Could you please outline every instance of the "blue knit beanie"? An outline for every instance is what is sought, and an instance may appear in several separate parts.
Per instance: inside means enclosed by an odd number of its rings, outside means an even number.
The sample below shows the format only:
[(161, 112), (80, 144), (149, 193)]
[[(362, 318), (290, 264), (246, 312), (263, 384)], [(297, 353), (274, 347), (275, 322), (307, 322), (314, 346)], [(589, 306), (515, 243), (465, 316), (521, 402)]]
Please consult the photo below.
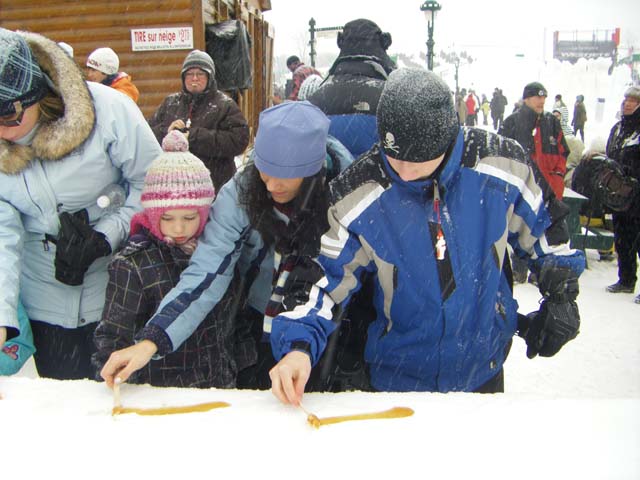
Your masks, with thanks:
[(30, 48), (22, 35), (4, 28), (0, 28), (0, 78), (0, 116), (10, 115), (16, 112), (14, 102), (20, 101), (23, 109), (34, 104), (43, 98), (47, 92), (45, 77), (34, 57)]
[(255, 164), (259, 171), (273, 177), (280, 178), (300, 178), (312, 176), (319, 172), (325, 162), (327, 137), (330, 121), (320, 109), (307, 101), (285, 102), (265, 110), (260, 114), (258, 131), (256, 136), (254, 154)]

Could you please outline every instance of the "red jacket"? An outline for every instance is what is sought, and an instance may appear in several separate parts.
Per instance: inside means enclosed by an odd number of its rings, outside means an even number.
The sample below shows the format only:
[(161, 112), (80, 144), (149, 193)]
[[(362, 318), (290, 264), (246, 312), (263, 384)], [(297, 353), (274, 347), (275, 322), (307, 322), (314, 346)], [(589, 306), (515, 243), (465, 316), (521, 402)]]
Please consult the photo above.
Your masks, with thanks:
[(507, 118), (498, 133), (518, 141), (535, 163), (558, 199), (562, 199), (564, 190), (564, 175), (566, 171), (566, 159), (569, 153), (569, 149), (566, 143), (559, 120), (548, 112), (538, 115), (529, 107), (524, 105)]
[(561, 128), (549, 129), (548, 134), (543, 138), (546, 128), (540, 128), (541, 122), (545, 122), (544, 116), (541, 120), (539, 117), (533, 138), (535, 147), (531, 156), (539, 168), (556, 195), (557, 199), (562, 199), (564, 190), (564, 176), (566, 172), (566, 158), (569, 152)]
[(469, 94), (467, 97), (466, 101), (465, 101), (467, 109), (467, 114), (470, 115), (474, 115), (476, 112), (477, 104), (476, 106), (476, 101), (473, 95)]

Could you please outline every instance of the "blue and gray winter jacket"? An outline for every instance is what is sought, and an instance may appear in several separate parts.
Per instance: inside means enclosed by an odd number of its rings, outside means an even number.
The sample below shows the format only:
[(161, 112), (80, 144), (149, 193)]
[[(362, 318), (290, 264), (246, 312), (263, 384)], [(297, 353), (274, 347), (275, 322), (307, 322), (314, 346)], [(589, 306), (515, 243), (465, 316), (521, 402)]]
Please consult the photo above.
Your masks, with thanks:
[[(375, 282), (373, 301), (377, 317), (369, 327), (365, 355), (373, 387), (382, 391), (473, 391), (498, 374), (505, 360), (506, 352), (517, 327), (517, 305), (503, 266), (508, 242), (518, 253), (530, 256), (530, 268), (536, 273), (543, 264), (570, 267), (578, 276), (584, 268), (584, 258), (581, 252), (568, 249), (567, 238), (548, 238), (552, 221), (544, 202), (543, 193), (519, 145), (511, 140), (481, 130), (462, 128), (435, 179), (407, 182), (400, 179), (390, 166), (383, 152), (375, 148), (362, 157), (331, 184), (330, 229), (323, 237), (318, 272), (310, 275), (306, 293), (295, 292), (283, 302), (288, 311), (273, 319), (271, 341), (276, 360), (295, 349), (308, 350), (315, 365), (326, 345), (328, 335), (336, 329), (334, 315), (337, 306), (344, 306), (358, 289), (364, 272), (373, 274)], [(440, 231), (444, 237), (444, 245), (437, 240)]]

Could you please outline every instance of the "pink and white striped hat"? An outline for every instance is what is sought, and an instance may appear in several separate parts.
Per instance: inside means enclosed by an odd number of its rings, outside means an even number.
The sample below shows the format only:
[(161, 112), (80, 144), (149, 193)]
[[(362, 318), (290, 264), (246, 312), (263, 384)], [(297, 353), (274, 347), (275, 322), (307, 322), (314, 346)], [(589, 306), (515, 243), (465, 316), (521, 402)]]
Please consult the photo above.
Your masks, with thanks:
[(141, 227), (145, 227), (155, 236), (161, 240), (165, 240), (160, 230), (160, 220), (165, 211), (175, 209), (197, 209), (200, 217), (200, 223), (196, 237), (202, 233), (208, 217), (210, 207), (215, 197), (215, 191), (211, 180), (210, 173), (202, 161), (188, 151), (188, 142), (183, 133), (173, 129), (162, 141), (163, 153), (153, 161), (146, 174), (140, 202), (144, 210), (134, 215), (131, 221), (131, 234), (139, 233)]

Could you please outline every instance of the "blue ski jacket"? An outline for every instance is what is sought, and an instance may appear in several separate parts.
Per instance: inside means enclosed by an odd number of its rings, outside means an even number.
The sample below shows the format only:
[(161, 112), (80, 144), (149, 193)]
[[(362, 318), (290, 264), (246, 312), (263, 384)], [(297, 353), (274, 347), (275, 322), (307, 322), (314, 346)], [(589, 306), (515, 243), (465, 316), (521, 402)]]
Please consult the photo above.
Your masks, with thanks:
[(380, 391), (473, 391), (496, 375), (502, 367), (517, 326), (517, 305), (504, 266), (508, 242), (518, 254), (529, 256), (531, 270), (538, 273), (541, 265), (570, 267), (578, 276), (584, 268), (583, 253), (569, 248), (567, 235), (549, 239), (549, 232), (563, 231), (554, 228), (538, 181), (520, 146), (512, 140), (482, 130), (462, 127), (439, 170), (431, 179), (407, 182), (397, 177), (380, 148), (374, 147), (331, 183), (331, 204), (328, 214), (330, 229), (323, 237), (316, 276), (310, 274), (311, 281), (295, 283), (306, 286), (306, 292), (296, 291), (283, 301), (287, 311), (273, 319), (271, 340), (276, 360), (293, 350), (306, 350), (315, 364), (326, 346), (327, 338), (336, 328), (335, 314), (360, 287), (363, 273), (373, 274), (375, 285), (372, 301), (376, 311), (376, 318), (369, 327), (365, 353), (372, 386)]

